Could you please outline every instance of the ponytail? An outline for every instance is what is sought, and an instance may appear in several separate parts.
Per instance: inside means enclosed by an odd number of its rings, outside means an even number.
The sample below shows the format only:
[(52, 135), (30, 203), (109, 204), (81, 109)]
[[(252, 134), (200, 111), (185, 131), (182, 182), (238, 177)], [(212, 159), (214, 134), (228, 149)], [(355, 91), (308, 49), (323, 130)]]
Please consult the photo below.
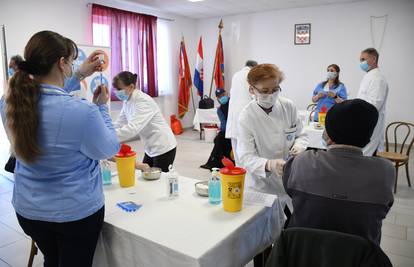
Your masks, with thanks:
[(138, 75), (136, 74), (134, 74), (128, 71), (124, 71), (119, 73), (113, 78), (113, 87), (118, 88), (119, 88), (118, 82), (119, 84), (120, 80), (125, 86), (128, 86), (132, 84), (136, 86), (137, 81), (138, 79)]
[(33, 35), (30, 39), (25, 48), (24, 57), (26, 60), (18, 63), (18, 70), (9, 81), (9, 89), (6, 98), (6, 107), (5, 109), (7, 126), (11, 137), (11, 143), (15, 153), (21, 159), (26, 162), (33, 162), (41, 153), (38, 138), (39, 119), (38, 102), (40, 95), (40, 85), (37, 79), (49, 74), (56, 62), (62, 57), (66, 59), (71, 58), (76, 59), (78, 52), (76, 44), (71, 40), (51, 31), (42, 31)]
[(15, 154), (23, 160), (27, 162), (33, 162), (36, 157), (41, 153), (37, 138), (39, 121), (38, 112), (38, 101), (40, 94), (40, 86), (31, 76), (26, 70), (18, 70), (12, 77), (9, 82), (9, 89), (6, 98), (6, 109), (7, 127), (11, 134), (11, 142)]

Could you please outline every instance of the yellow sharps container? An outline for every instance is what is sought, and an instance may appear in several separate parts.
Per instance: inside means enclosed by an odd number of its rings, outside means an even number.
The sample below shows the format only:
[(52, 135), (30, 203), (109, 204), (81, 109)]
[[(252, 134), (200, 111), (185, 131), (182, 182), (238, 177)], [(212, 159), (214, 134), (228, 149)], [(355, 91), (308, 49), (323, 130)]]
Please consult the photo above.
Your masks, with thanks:
[(245, 169), (238, 167), (225, 167), (220, 170), (221, 178), (222, 200), (223, 205), (223, 209), (228, 212), (239, 212), (242, 208), (243, 201), (244, 183), (246, 171)]
[(119, 179), (119, 183), (121, 187), (130, 187), (135, 185), (135, 170), (136, 152), (133, 151), (130, 146), (123, 144), (122, 143), (120, 151), (118, 153), (115, 157)]

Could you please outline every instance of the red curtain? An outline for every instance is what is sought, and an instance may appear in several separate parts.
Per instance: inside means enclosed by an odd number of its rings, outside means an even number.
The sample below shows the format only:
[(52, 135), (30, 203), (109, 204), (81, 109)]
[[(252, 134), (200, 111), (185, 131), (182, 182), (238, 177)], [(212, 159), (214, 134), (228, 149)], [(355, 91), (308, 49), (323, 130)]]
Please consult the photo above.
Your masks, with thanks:
[[(138, 74), (137, 86), (143, 91), (153, 97), (158, 97), (157, 70), (157, 48), (156, 44), (157, 26), (157, 18), (153, 16), (141, 14), (93, 4), (92, 7), (92, 24), (108, 25), (110, 32), (109, 36), (111, 48), (111, 71), (113, 76), (122, 71), (129, 71)], [(112, 100), (118, 100), (114, 95), (112, 91)]]

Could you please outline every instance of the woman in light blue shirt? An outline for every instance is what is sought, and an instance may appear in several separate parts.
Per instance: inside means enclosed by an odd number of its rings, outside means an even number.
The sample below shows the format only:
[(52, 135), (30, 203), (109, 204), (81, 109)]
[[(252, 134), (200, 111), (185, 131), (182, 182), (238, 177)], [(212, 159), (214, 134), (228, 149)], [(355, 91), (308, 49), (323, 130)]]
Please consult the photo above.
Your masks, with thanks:
[(335, 103), (342, 102), (347, 99), (347, 92), (344, 84), (339, 80), (339, 76), (340, 70), (339, 66), (335, 64), (330, 64), (327, 69), (327, 79), (317, 85), (313, 92), (313, 96), (312, 99), (313, 103), (317, 103), (314, 114), (314, 121), (318, 122), (318, 114), (324, 106), (327, 112)]
[(56, 33), (49, 31), (41, 31), (32, 36), (25, 48), (24, 56), (25, 60), (18, 65), (19, 69), (9, 81), (9, 89), (5, 98), (0, 103), (0, 110), (17, 160), (14, 172), (15, 183), (12, 202), (20, 224), (26, 234), (32, 237), (44, 255), (44, 266), (91, 266), (98, 236), (102, 226), (104, 214), (104, 200), (99, 160), (112, 157), (119, 149), (119, 142), (113, 127), (106, 103), (109, 95), (107, 89), (102, 87), (96, 91), (93, 103), (70, 96), (69, 92), (79, 88), (79, 80), (100, 68), (98, 53), (93, 53), (74, 75), (72, 71), (73, 61), (77, 56), (77, 47), (74, 42)]

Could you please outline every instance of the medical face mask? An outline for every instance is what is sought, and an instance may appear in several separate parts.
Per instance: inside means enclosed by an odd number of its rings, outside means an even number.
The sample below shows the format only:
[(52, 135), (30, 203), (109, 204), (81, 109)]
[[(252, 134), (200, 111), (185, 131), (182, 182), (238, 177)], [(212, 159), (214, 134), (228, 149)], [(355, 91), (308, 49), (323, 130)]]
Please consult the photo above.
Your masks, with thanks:
[(327, 79), (335, 79), (337, 76), (338, 75), (337, 72), (333, 72), (329, 71), (327, 73)]
[(68, 82), (69, 80), (72, 76), (74, 72), (74, 67), (73, 62), (71, 66), (69, 62), (66, 63), (69, 65), (70, 65), (70, 74), (66, 74), (65, 70), (63, 70), (64, 82), (63, 88), (64, 86), (65, 88), (65, 86)]
[(368, 61), (364, 61), (360, 63), (360, 67), (363, 71), (368, 72), (369, 68), (369, 66), (367, 62)]
[(14, 72), (14, 69), (13, 68), (9, 68), (8, 70), (8, 74), (9, 78), (13, 76)]
[(229, 97), (227, 96), (223, 96), (219, 99), (219, 103), (223, 105), (228, 103), (229, 99)]
[(119, 100), (124, 101), (128, 100), (129, 96), (130, 95), (126, 94), (125, 90), (116, 90), (115, 93), (116, 96)]
[(272, 94), (263, 94), (257, 93), (256, 96), (256, 100), (258, 104), (259, 105), (264, 108), (267, 109), (272, 107), (276, 102), (279, 96), (279, 91), (276, 92)]

